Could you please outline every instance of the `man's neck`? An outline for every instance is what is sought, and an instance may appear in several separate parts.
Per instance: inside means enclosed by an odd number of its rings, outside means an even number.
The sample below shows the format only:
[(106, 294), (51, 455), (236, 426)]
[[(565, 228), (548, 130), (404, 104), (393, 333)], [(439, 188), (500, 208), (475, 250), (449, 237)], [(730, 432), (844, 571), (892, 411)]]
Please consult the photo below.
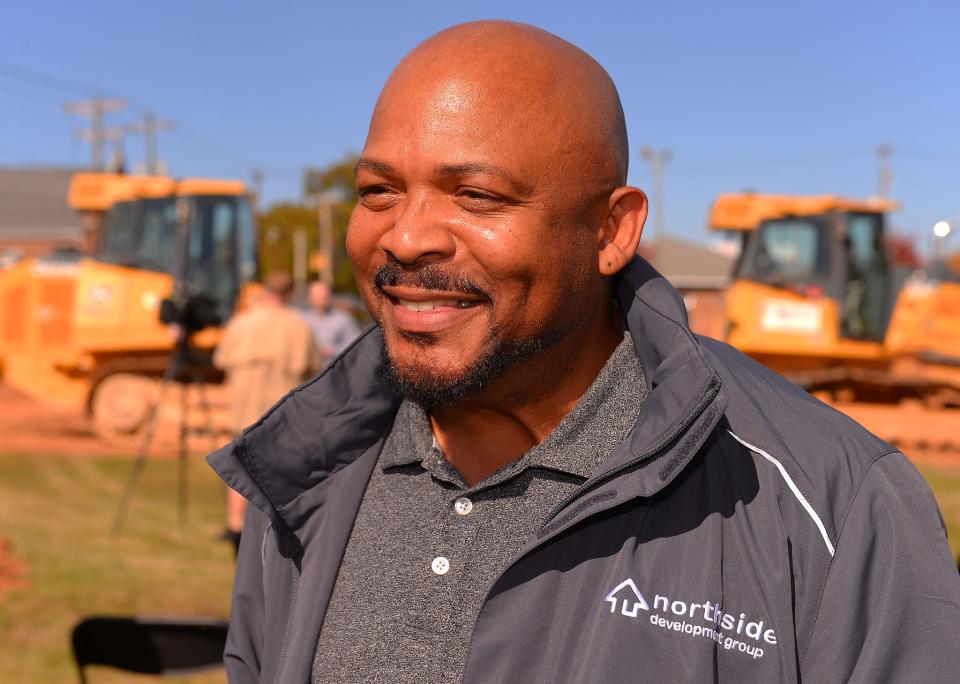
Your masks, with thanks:
[(508, 371), (487, 386), (481, 394), (432, 411), (430, 417), (433, 432), (446, 457), (458, 470), (469, 485), (473, 486), (543, 441), (574, 407), (593, 382), (623, 337), (619, 313), (612, 312), (585, 334), (572, 336), (556, 347)]

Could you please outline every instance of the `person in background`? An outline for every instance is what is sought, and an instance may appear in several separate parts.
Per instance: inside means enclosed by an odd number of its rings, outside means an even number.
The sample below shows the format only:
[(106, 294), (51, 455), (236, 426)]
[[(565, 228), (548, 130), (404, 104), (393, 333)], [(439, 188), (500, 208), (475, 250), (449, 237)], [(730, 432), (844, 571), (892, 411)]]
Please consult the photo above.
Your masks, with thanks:
[[(295, 310), (287, 306), (292, 289), (292, 280), (286, 272), (270, 272), (263, 280), (263, 290), (248, 309), (237, 314), (228, 323), (213, 358), (214, 365), (225, 373), (231, 409), (230, 429), (235, 436), (252, 424), (286, 393), (321, 367), (321, 357), (310, 328)], [(224, 538), (238, 546), (247, 502), (230, 488), (227, 498), (227, 518)]]
[(310, 326), (325, 363), (329, 361), (349, 345), (361, 333), (358, 324), (350, 314), (333, 306), (332, 291), (330, 285), (322, 281), (315, 281), (309, 286), (308, 297), (311, 310), (305, 314), (304, 318)]

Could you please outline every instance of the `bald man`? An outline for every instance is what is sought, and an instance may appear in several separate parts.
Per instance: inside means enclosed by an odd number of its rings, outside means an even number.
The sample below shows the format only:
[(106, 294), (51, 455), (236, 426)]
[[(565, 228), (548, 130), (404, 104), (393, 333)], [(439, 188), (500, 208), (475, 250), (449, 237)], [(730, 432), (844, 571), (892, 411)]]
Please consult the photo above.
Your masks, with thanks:
[(255, 427), (209, 459), (228, 484), (251, 500), (238, 566), (226, 663), (233, 682), (557, 682), (662, 680), (791, 681), (952, 680), (960, 651), (960, 586), (933, 498), (917, 471), (890, 446), (726, 346), (690, 334), (680, 296), (635, 254), (648, 208), (644, 193), (626, 184), (628, 145), (620, 99), (607, 73), (582, 50), (537, 28), (504, 22), (480, 22), (449, 28), (418, 46), (394, 69), (376, 105), (357, 172), (357, 203), (346, 243), (363, 300), (377, 323), (319, 377), (291, 394)]

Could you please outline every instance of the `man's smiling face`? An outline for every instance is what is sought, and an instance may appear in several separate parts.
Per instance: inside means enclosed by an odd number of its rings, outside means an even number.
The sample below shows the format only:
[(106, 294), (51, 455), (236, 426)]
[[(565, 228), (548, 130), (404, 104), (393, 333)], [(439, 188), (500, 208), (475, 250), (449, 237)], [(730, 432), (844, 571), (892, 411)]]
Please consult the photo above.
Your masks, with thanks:
[(585, 139), (576, 107), (562, 107), (549, 73), (510, 73), (511, 65), (478, 71), (468, 57), (457, 64), (439, 62), (434, 58), (408, 58), (393, 74), (377, 105), (357, 171), (358, 204), (351, 218), (347, 246), (364, 302), (383, 330), (391, 373), (413, 397), (428, 405), (446, 403), (476, 391), (513, 366), (558, 345), (591, 319), (608, 294), (609, 285), (597, 270), (598, 227), (603, 221), (614, 180), (578, 154)]

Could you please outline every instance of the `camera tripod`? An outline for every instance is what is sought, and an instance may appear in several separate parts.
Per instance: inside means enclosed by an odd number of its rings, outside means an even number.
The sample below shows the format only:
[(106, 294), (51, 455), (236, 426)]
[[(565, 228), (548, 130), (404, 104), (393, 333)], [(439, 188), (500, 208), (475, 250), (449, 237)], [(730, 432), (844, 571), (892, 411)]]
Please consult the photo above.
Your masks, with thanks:
[(175, 348), (171, 354), (155, 402), (151, 408), (145, 424), (143, 438), (118, 507), (111, 531), (116, 535), (121, 531), (131, 502), (146, 463), (155, 435), (156, 428), (163, 401), (171, 384), (177, 382), (180, 386), (180, 405), (178, 447), (178, 519), (182, 525), (187, 519), (188, 472), (188, 438), (190, 431), (188, 423), (189, 412), (188, 395), (191, 384), (196, 385), (205, 427), (200, 432), (210, 434), (212, 448), (216, 448), (216, 431), (211, 424), (211, 411), (205, 392), (204, 370), (211, 365), (208, 359), (200, 360), (191, 343), (192, 332), (181, 326)]

